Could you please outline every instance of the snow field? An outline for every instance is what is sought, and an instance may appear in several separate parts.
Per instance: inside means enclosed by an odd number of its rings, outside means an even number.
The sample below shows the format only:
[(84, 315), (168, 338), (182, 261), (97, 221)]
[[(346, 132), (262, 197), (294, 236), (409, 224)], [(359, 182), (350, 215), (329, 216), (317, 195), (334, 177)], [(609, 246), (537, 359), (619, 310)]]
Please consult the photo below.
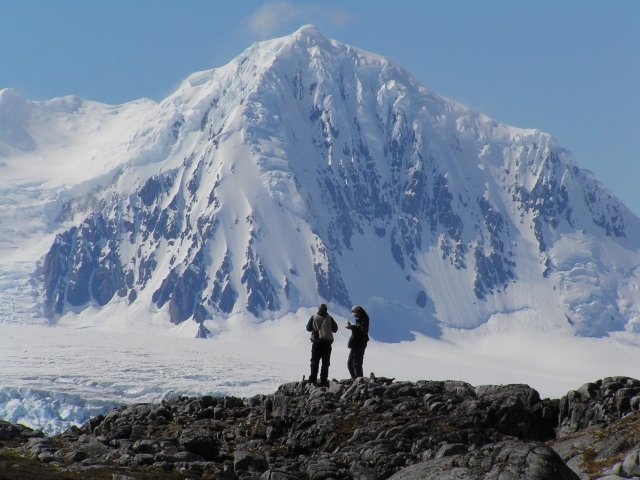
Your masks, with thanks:
[[(139, 402), (156, 402), (174, 395), (232, 395), (244, 397), (272, 393), (281, 383), (298, 380), (309, 373), (310, 342), (304, 325), (314, 310), (302, 309), (277, 320), (255, 324), (252, 318), (236, 315), (224, 327), (205, 322), (208, 329), (220, 332), (209, 339), (183, 338), (179, 327), (163, 329), (163, 335), (117, 331), (118, 323), (93, 327), (87, 321), (78, 328), (49, 327), (0, 323), (0, 418), (42, 429), (48, 433), (56, 433), (120, 404)], [(623, 375), (640, 378), (640, 335), (625, 332), (602, 338), (585, 338), (563, 333), (530, 309), (506, 315), (495, 315), (485, 324), (474, 330), (443, 329), (440, 339), (418, 335), (415, 341), (390, 344), (371, 340), (365, 355), (365, 372), (401, 380), (463, 380), (475, 386), (485, 384), (525, 383), (537, 389), (543, 397), (557, 398), (587, 382), (608, 376)], [(344, 327), (347, 319), (334, 315), (340, 327), (333, 348), (330, 378), (348, 378), (346, 365), (348, 332)], [(375, 312), (370, 312), (374, 331), (376, 319)]]

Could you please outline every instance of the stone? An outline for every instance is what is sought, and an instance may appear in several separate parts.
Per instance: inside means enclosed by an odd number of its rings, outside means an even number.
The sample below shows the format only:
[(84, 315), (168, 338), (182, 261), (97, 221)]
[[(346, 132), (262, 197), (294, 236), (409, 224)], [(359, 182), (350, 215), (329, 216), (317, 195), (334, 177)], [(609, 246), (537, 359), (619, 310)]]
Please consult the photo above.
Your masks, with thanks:
[(154, 462), (154, 455), (148, 454), (136, 454), (133, 459), (133, 461), (136, 465), (141, 466), (152, 465)]
[(374, 470), (363, 465), (357, 462), (353, 462), (350, 466), (350, 473), (354, 480), (378, 480), (378, 475)]
[(307, 473), (309, 474), (310, 480), (326, 480), (332, 478), (336, 478), (338, 469), (335, 463), (327, 459), (323, 459), (316, 462), (309, 462), (307, 469)]
[(433, 459), (406, 468), (391, 476), (391, 480), (412, 480), (418, 478), (422, 480), (487, 480), (497, 478), (508, 478), (534, 480), (579, 480), (578, 475), (565, 465), (557, 454), (549, 447), (540, 443), (512, 440), (490, 445), (466, 454)]
[(8, 422), (0, 421), (0, 440), (11, 440), (19, 435), (20, 433), (18, 428)]
[(297, 480), (301, 477), (294, 473), (281, 470), (273, 470), (269, 469), (262, 474), (260, 478), (263, 480)]
[(87, 454), (86, 452), (82, 451), (72, 451), (66, 455), (66, 457), (69, 461), (76, 462), (80, 462), (86, 459), (88, 455)]
[(139, 440), (135, 442), (132, 448), (133, 452), (140, 453), (151, 454), (155, 453), (158, 448), (158, 443), (154, 440), (146, 439), (142, 439), (144, 440)]
[(205, 459), (203, 457), (194, 453), (186, 451), (182, 451), (180, 452), (176, 452), (175, 454), (168, 456), (171, 462), (176, 462), (174, 463), (183, 462), (189, 463), (193, 462), (202, 461)]
[(444, 444), (438, 451), (435, 456), (435, 458), (441, 458), (454, 455), (463, 454), (467, 452), (467, 447), (462, 444)]
[(131, 432), (130, 437), (133, 441), (139, 439), (144, 436), (146, 432), (146, 428), (144, 425), (136, 424), (131, 427)]
[(269, 467), (264, 455), (240, 450), (241, 451), (236, 450), (234, 453), (234, 469), (236, 472), (241, 471), (253, 471), (261, 473), (265, 472)]
[(205, 459), (213, 459), (217, 454), (215, 436), (210, 430), (201, 428), (188, 428), (183, 430), (178, 440), (180, 446), (187, 451), (201, 456)]
[(623, 461), (622, 465), (622, 469), (626, 474), (631, 476), (636, 475), (640, 475), (640, 470), (638, 458), (638, 450), (633, 450), (627, 454)]
[(570, 391), (559, 400), (559, 424), (557, 432), (558, 436), (564, 436), (584, 429), (596, 424), (608, 425), (637, 410), (640, 401), (634, 398), (640, 395), (640, 390), (636, 384), (637, 380), (626, 377), (610, 377), (585, 385), (574, 391)]

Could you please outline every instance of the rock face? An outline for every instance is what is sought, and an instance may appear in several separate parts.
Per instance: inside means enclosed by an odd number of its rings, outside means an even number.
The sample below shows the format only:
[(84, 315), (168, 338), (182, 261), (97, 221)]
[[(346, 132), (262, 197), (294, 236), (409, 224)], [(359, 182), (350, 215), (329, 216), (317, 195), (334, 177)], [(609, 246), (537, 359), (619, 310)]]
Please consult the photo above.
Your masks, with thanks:
[(594, 425), (600, 425), (607, 426), (630, 413), (640, 410), (640, 381), (627, 377), (608, 377), (593, 383), (587, 383), (575, 391), (571, 391), (560, 400), (560, 424), (558, 428), (558, 435), (563, 436), (583, 430)]
[(552, 447), (573, 470), (579, 473), (581, 478), (588, 479), (597, 474), (611, 474), (611, 479), (622, 478), (635, 478), (640, 476), (638, 453), (640, 449), (640, 381), (627, 377), (608, 377), (592, 383), (587, 383), (575, 391), (571, 391), (560, 400), (560, 411), (558, 431), (558, 440), (552, 442)]
[[(137, 315), (142, 311), (163, 312), (174, 325), (190, 319), (200, 324), (241, 312), (259, 319), (271, 319), (324, 300), (337, 309), (350, 308), (353, 299), (384, 314), (374, 337), (388, 342), (412, 338), (411, 330), (429, 334), (439, 324), (472, 329), (497, 312), (512, 312), (536, 306), (542, 316), (582, 335), (599, 335), (639, 324), (637, 271), (640, 221), (546, 133), (508, 127), (436, 95), (391, 61), (327, 39), (309, 25), (290, 36), (254, 45), (225, 67), (192, 75), (135, 128), (130, 142), (113, 153), (122, 156), (120, 169), (85, 201), (73, 197), (62, 206), (58, 232), (40, 271), (43, 312), (49, 319), (92, 305), (100, 309), (118, 304), (118, 316)], [(547, 309), (537, 298), (552, 298)]]

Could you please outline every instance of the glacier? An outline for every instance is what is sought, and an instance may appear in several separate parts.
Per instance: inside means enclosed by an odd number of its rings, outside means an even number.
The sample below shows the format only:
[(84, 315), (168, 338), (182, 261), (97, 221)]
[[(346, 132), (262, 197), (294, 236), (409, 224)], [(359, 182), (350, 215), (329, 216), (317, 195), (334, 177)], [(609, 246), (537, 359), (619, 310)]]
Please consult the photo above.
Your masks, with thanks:
[[(465, 370), (444, 367), (457, 353), (442, 345), (489, 334), (508, 350), (500, 354), (510, 359), (510, 334), (522, 352), (529, 339), (518, 333), (522, 322), (574, 347), (550, 357), (565, 363), (585, 345), (598, 345), (633, 371), (601, 373), (638, 376), (628, 354), (623, 362), (614, 345), (635, 345), (639, 326), (640, 220), (548, 133), (508, 126), (433, 93), (392, 60), (328, 39), (310, 25), (288, 36), (254, 44), (226, 66), (190, 75), (171, 96), (159, 103), (144, 99), (115, 107), (70, 96), (36, 103), (10, 89), (0, 90), (0, 322), (37, 330), (44, 339), (69, 330), (91, 342), (115, 344), (107, 335), (156, 336), (147, 346), (185, 340), (184, 352), (194, 348), (193, 337), (209, 337), (204, 343), (228, 354), (227, 379), (243, 377), (244, 336), (279, 330), (263, 342), (249, 342), (257, 360), (272, 348), (281, 353), (289, 348), (279, 337), (293, 341), (292, 366), (280, 365), (277, 355), (266, 355), (280, 368), (268, 378), (269, 386), (304, 373), (305, 348), (292, 333), (296, 318), (302, 323), (319, 302), (326, 302), (338, 317), (346, 318), (352, 302), (364, 306), (373, 318), (371, 334), (380, 350), (414, 365), (406, 374), (438, 375), (437, 371), (419, 369), (425, 358), (402, 353), (427, 346), (443, 356), (430, 358), (444, 371), (478, 385), (478, 377), (464, 378)], [(115, 380), (96, 390), (79, 386), (66, 391), (50, 377), (23, 382), (24, 369), (14, 362), (3, 375), (3, 415), (36, 419), (39, 415), (62, 418), (67, 426), (104, 403), (163, 399), (174, 386), (149, 386), (163, 369), (152, 369), (121, 390)], [(187, 394), (240, 393), (216, 381), (181, 383), (177, 373), (169, 378)], [(83, 373), (80, 386), (109, 374), (107, 367), (91, 362), (96, 371)], [(499, 378), (506, 368), (471, 349), (479, 365), (490, 366)], [(67, 407), (44, 414), (48, 397)], [(564, 389), (574, 367), (566, 366), (559, 375)], [(76, 354), (86, 359), (93, 346), (87, 345)], [(263, 387), (262, 380), (252, 377), (247, 385)], [(127, 394), (138, 383), (144, 393)], [(133, 367), (113, 366), (117, 373)]]
[[(250, 317), (234, 316), (225, 331), (207, 340), (178, 336), (169, 330), (161, 334), (120, 326), (120, 332), (112, 326), (69, 328), (0, 322), (0, 417), (51, 433), (58, 433), (116, 405), (159, 401), (175, 395), (203, 395), (248, 397), (276, 390), (280, 384), (308, 376), (310, 348), (305, 325), (311, 309), (270, 322), (254, 323)], [(415, 340), (396, 343), (370, 341), (365, 357), (365, 373), (373, 372), (378, 376), (410, 380), (426, 379), (439, 380), (457, 379), (478, 385), (524, 383), (531, 385), (544, 397), (557, 398), (589, 381), (615, 372), (636, 377), (640, 374), (640, 338), (627, 332), (616, 332), (605, 338), (575, 336), (568, 332), (558, 333), (555, 326), (542, 321), (534, 310), (496, 315), (477, 329), (454, 329), (443, 327), (438, 339), (418, 334)], [(330, 378), (348, 378), (346, 318), (334, 315), (340, 327), (333, 348), (330, 371)], [(193, 335), (196, 330), (195, 322), (190, 322)]]

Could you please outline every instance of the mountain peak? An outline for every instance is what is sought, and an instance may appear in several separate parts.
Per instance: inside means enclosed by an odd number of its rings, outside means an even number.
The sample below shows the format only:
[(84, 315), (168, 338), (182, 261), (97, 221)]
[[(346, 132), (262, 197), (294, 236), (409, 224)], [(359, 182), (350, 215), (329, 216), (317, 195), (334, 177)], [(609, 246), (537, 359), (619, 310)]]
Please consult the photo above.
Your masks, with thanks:
[(308, 24), (304, 25), (290, 35), (292, 37), (307, 38), (324, 41), (328, 39), (312, 24)]
[[(411, 338), (411, 331), (437, 336), (441, 326), (474, 328), (494, 315), (535, 308), (540, 317), (553, 320), (554, 325), (590, 336), (640, 325), (640, 315), (633, 294), (640, 272), (620, 265), (640, 265), (638, 220), (546, 134), (508, 127), (457, 106), (425, 89), (405, 70), (382, 57), (325, 38), (313, 25), (305, 25), (289, 36), (254, 44), (225, 67), (191, 75), (178, 91), (141, 120), (130, 137), (107, 150), (123, 167), (110, 185), (87, 198), (63, 205), (59, 218), (73, 219), (73, 226), (57, 236), (42, 265), (44, 313), (53, 318), (94, 304), (105, 315), (117, 311), (132, 319), (143, 311), (179, 324), (190, 320), (216, 332), (233, 315), (249, 315), (262, 322), (324, 302), (347, 314), (352, 301), (377, 314), (375, 338), (392, 341)], [(70, 98), (64, 105), (72, 109), (77, 102)]]

